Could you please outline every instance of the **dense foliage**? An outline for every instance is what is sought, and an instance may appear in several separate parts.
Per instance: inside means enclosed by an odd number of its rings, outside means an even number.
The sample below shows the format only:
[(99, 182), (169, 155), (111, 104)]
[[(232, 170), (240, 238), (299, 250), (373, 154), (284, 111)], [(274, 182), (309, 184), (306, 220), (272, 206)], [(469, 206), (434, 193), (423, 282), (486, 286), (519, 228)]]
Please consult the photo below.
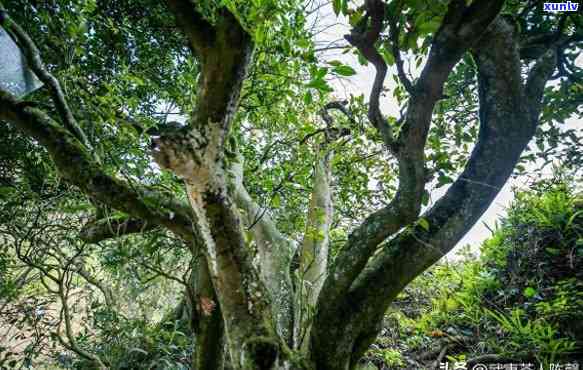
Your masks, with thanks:
[(443, 362), (476, 364), (481, 363), (525, 363), (542, 364), (546, 370), (552, 365), (576, 363), (583, 360), (583, 278), (580, 267), (583, 262), (583, 199), (579, 190), (573, 187), (573, 179), (568, 183), (561, 179), (534, 184), (532, 190), (518, 193), (506, 216), (502, 218), (490, 238), (483, 243), (476, 257), (471, 248), (459, 251), (461, 258), (450, 263), (437, 265), (416, 280), (403, 292), (387, 315), (386, 330), (368, 354), (368, 362), (397, 369), (412, 365), (416, 368), (427, 368), (437, 359)]
[[(558, 163), (569, 171), (582, 167), (581, 132), (571, 124), (581, 117), (583, 73), (577, 62), (583, 41), (583, 18), (578, 14), (545, 14), (539, 1), (463, 0), (318, 1), (310, 0), (167, 0), (0, 0), (0, 25), (8, 32), (45, 87), (19, 98), (0, 88), (0, 367), (129, 368), (340, 369), (354, 368), (377, 335), (386, 310), (409, 282), (449, 252), (484, 212), (511, 175), (529, 175)], [(432, 271), (421, 298), (436, 300), (436, 309), (422, 317), (399, 314), (389, 330), (478, 330), (486, 336), (497, 329), (509, 339), (472, 352), (462, 347), (448, 354), (492, 352), (533, 356), (548, 340), (559, 356), (573, 352), (576, 332), (567, 333), (563, 322), (575, 321), (577, 298), (580, 276), (569, 279), (578, 262), (579, 214), (568, 191), (552, 188), (533, 196), (523, 195), (484, 253), (482, 262), (468, 261), (463, 269), (440, 267)], [(341, 40), (322, 40), (329, 26), (321, 20), (327, 16), (345, 24), (347, 35)], [(340, 87), (367, 74), (374, 82), (370, 91), (342, 94)], [(400, 367), (402, 347), (368, 353)], [(524, 324), (541, 336), (539, 343), (526, 340), (510, 326)], [(432, 340), (426, 335), (412, 335), (405, 349), (417, 350)], [(544, 348), (540, 360), (550, 361), (553, 349)], [(386, 114), (385, 99), (398, 114)], [(498, 285), (514, 289), (498, 296)], [(516, 251), (522, 245), (545, 246)], [(555, 272), (547, 270), (544, 263), (558, 266)]]

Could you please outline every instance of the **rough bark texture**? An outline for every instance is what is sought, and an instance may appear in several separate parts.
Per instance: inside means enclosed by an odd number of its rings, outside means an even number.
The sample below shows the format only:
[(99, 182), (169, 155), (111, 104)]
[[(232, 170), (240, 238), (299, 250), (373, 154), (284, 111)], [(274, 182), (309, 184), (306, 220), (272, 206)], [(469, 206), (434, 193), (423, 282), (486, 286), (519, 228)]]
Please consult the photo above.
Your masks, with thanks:
[(192, 306), (191, 310), (192, 314), (192, 327), (196, 337), (195, 346), (193, 356), (193, 369), (208, 370), (222, 369), (224, 364), (224, 356), (225, 342), (223, 322), (220, 308), (217, 304), (217, 300), (206, 263), (206, 261), (202, 260), (197, 263), (193, 285), (193, 290), (189, 293)]
[[(322, 359), (316, 358), (319, 369), (352, 368), (378, 333), (378, 325), (392, 300), (409, 282), (451, 250), (487, 208), (511, 174), (522, 152), (535, 132), (544, 82), (549, 79), (555, 67), (555, 59), (553, 50), (544, 55), (533, 69), (525, 88), (520, 73), (521, 66), (517, 42), (512, 27), (500, 17), (495, 21), (475, 48), (476, 61), (478, 65), (480, 92), (480, 130), (478, 142), (464, 171), (442, 199), (423, 216), (429, 223), (431, 229), (427, 232), (420, 227), (410, 226), (385, 244), (351, 285), (350, 291), (343, 298), (333, 317), (327, 316), (326, 329), (319, 331), (313, 342), (317, 355), (320, 348), (326, 348)], [(343, 339), (331, 346), (325, 346), (323, 334)]]
[(300, 264), (298, 270), (296, 292), (296, 301), (294, 333), (294, 348), (298, 348), (306, 352), (309, 348), (309, 341), (314, 309), (327, 274), (329, 249), (329, 235), (333, 212), (331, 188), (331, 163), (332, 151), (325, 145), (321, 145), (317, 157), (314, 173), (313, 188), (310, 201), (306, 230), (300, 252)]
[(270, 293), (272, 302), (272, 314), (275, 320), (276, 331), (284, 341), (291, 346), (293, 314), (293, 290), (289, 273), (293, 253), (295, 249), (293, 243), (284, 237), (277, 229), (275, 224), (269, 215), (255, 203), (243, 184), (243, 159), (239, 155), (237, 161), (233, 163), (230, 170), (233, 180), (234, 194), (235, 200), (242, 213), (245, 225), (252, 233), (257, 255), (254, 263), (262, 281)]
[(223, 8), (215, 25), (211, 26), (202, 19), (189, 1), (169, 1), (179, 24), (188, 37), (201, 62), (201, 74), (197, 102), (187, 129), (171, 136), (162, 136), (156, 143), (154, 155), (157, 162), (164, 168), (171, 170), (185, 181), (191, 206), (194, 212), (195, 226), (201, 237), (210, 274), (221, 309), (232, 365), (236, 368), (271, 369), (281, 358), (281, 341), (273, 329), (273, 316), (270, 295), (252, 262), (253, 258), (244, 238), (243, 220), (228, 189), (225, 155), (225, 144), (237, 107), (241, 87), (246, 75), (253, 50), (252, 39), (229, 11)]
[[(154, 153), (155, 161), (184, 180), (190, 202), (189, 207), (144, 186), (132, 185), (107, 174), (89, 151), (84, 139), (66, 113), (71, 113), (56, 80), (47, 82), (57, 103), (64, 109), (62, 126), (38, 109), (21, 104), (16, 98), (0, 90), (0, 120), (9, 122), (46, 148), (63, 178), (99, 202), (129, 215), (124, 220), (97, 220), (84, 227), (80, 236), (89, 243), (163, 226), (190, 243), (194, 254), (199, 248), (203, 254), (188, 294), (193, 329), (197, 336), (193, 366), (198, 369), (220, 369), (224, 364), (224, 348), (228, 348), (228, 364), (235, 369), (287, 369), (306, 368), (289, 346), (310, 357), (311, 367), (320, 370), (352, 369), (377, 334), (384, 313), (395, 297), (408, 283), (448, 252), (482, 215), (512, 173), (513, 168), (536, 129), (544, 87), (557, 65), (553, 43), (526, 54), (537, 61), (524, 82), (521, 75), (521, 56), (526, 48), (508, 22), (497, 16), (504, 2), (500, 0), (450, 1), (443, 23), (436, 35), (425, 67), (415, 84), (406, 79), (400, 65), (399, 74), (411, 95), (401, 131), (396, 137), (380, 111), (379, 100), (388, 68), (376, 48), (385, 20), (385, 3), (380, 0), (367, 0), (365, 21), (346, 38), (377, 68), (370, 101), (369, 120), (399, 164), (399, 188), (390, 205), (371, 214), (350, 235), (331, 268), (327, 266), (329, 232), (332, 214), (330, 153), (323, 149), (315, 166), (314, 183), (305, 236), (299, 252), (299, 285), (291, 286), (290, 265), (295, 246), (278, 231), (272, 219), (261, 210), (244, 187), (241, 162), (230, 163), (225, 157), (225, 145), (237, 109), (240, 91), (253, 55), (253, 41), (229, 10), (220, 9), (215, 25), (204, 19), (190, 0), (168, 0), (168, 4), (201, 64), (201, 72), (197, 103), (187, 127), (155, 139)], [(416, 226), (426, 181), (424, 150), (434, 107), (442, 97), (443, 86), (456, 63), (471, 49), (478, 68), (480, 123), (479, 139), (463, 172), (434, 207), (421, 216), (430, 224), (428, 230)], [(302, 305), (316, 308), (315, 317), (308, 317)], [(37, 52), (31, 54), (39, 68), (44, 68)], [(253, 244), (247, 241), (245, 227), (253, 234)]]

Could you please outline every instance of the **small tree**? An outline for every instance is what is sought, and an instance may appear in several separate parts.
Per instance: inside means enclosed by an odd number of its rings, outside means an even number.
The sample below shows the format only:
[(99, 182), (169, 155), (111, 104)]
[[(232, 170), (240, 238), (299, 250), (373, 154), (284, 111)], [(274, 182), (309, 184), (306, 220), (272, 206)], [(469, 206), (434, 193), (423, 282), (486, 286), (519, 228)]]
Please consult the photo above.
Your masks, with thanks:
[[(483, 214), (512, 173), (539, 126), (542, 110), (545, 122), (566, 119), (581, 103), (581, 85), (576, 82), (573, 52), (583, 39), (579, 14), (545, 15), (539, 3), (513, 4), (492, 0), (435, 2), (366, 0), (364, 5), (351, 10), (346, 1), (334, 1), (334, 10), (351, 16), (352, 30), (345, 40), (377, 71), (366, 109), (369, 127), (357, 127), (357, 98), (351, 112), (343, 102), (326, 102), (328, 88), (311, 43), (305, 46), (306, 9), (300, 1), (218, 2), (193, 3), (187, 0), (168, 0), (167, 4), (97, 4), (89, 2), (84, 7), (62, 0), (62, 8), (83, 16), (79, 46), (73, 43), (73, 58), (54, 58), (67, 66), (45, 65), (33, 40), (19, 24), (35, 17), (35, 23), (67, 22), (73, 28), (76, 18), (61, 20), (45, 18), (16, 3), (2, 15), (2, 25), (18, 43), (31, 67), (46, 88), (48, 107), (42, 108), (0, 90), (0, 119), (35, 141), (48, 152), (62, 179), (89, 196), (96, 209), (96, 218), (85, 226), (79, 237), (93, 243), (161, 226), (186, 241), (193, 256), (204, 256), (193, 268), (191, 302), (196, 343), (194, 369), (221, 369), (223, 348), (228, 350), (227, 362), (235, 369), (353, 369), (377, 334), (387, 307), (410, 281), (449, 252)], [(298, 243), (289, 238), (299, 233), (277, 230), (282, 221), (270, 216), (251, 196), (258, 193), (256, 179), (243, 175), (264, 165), (269, 149), (263, 142), (298, 127), (267, 126), (259, 121), (275, 117), (250, 106), (265, 99), (271, 87), (282, 93), (281, 80), (270, 80), (261, 63), (277, 68), (277, 53), (289, 55), (296, 74), (309, 73), (311, 81), (300, 89), (303, 111), (291, 107), (286, 119), (299, 121), (301, 112), (308, 112), (312, 121), (317, 111), (326, 127), (307, 133), (301, 143), (316, 142), (313, 148), (303, 149), (315, 161), (311, 186), (305, 222), (283, 224), (288, 229), (302, 224), (305, 232)], [(331, 246), (333, 224), (347, 217), (333, 213), (333, 180), (341, 181), (344, 195), (354, 186), (350, 165), (342, 172), (334, 168), (334, 153), (344, 154), (346, 139), (358, 140), (353, 147), (378, 146), (384, 171), (398, 173), (390, 201), (381, 200), (363, 220), (348, 222), (349, 233), (339, 248)], [(137, 130), (141, 144), (152, 136), (152, 154), (157, 165), (183, 180), (188, 202), (171, 191), (164, 191), (111, 168), (107, 141), (124, 132), (116, 120)], [(137, 33), (134, 38), (120, 41), (135, 71), (146, 65), (150, 81), (144, 82), (127, 71), (118, 59), (94, 52), (107, 50), (108, 45), (95, 45), (105, 39), (117, 51), (116, 37), (125, 32), (123, 23), (106, 26), (107, 16), (122, 21), (132, 18), (139, 32), (161, 32), (154, 41)], [(161, 131), (149, 121), (130, 117), (151, 113), (168, 101), (191, 111), (187, 125)], [(395, 65), (398, 86), (393, 93), (404, 109), (401, 119), (386, 118), (379, 109), (389, 65)], [(456, 173), (463, 168), (442, 198), (421, 214), (428, 187), (437, 173), (440, 185), (451, 182), (446, 173)], [(451, 132), (450, 122), (456, 122), (456, 145), (478, 138), (469, 157), (453, 161), (457, 147), (439, 147)], [(418, 57), (421, 73), (414, 79), (405, 71), (402, 52)], [(479, 100), (479, 131), (463, 131), (475, 121), (475, 105), (471, 105), (476, 86)], [(47, 50), (59, 35), (42, 30), (39, 43)], [(120, 90), (105, 96), (123, 97), (127, 102), (99, 97), (98, 87)], [(332, 70), (339, 75), (353, 75), (352, 69), (334, 61)], [(546, 111), (544, 103), (564, 104), (562, 116)], [(557, 70), (561, 78), (559, 91), (545, 88)], [(113, 219), (103, 216), (109, 208), (123, 213), (124, 217)], [(56, 71), (72, 85), (65, 89), (52, 72)], [(268, 139), (258, 139), (254, 130), (266, 132)], [(125, 86), (114, 79), (109, 75), (123, 75)], [(271, 25), (283, 34), (269, 37)], [(166, 177), (147, 163), (142, 167)], [(313, 90), (320, 91), (320, 100), (313, 101)], [(295, 174), (292, 168), (282, 178), (291, 179)], [(183, 48), (181, 34), (186, 37), (189, 49)], [(55, 15), (62, 11), (42, 5)], [(143, 46), (153, 54), (139, 54)], [(142, 87), (159, 88), (152, 94)], [(165, 119), (157, 126), (169, 129)], [(344, 113), (333, 117), (332, 110)], [(355, 199), (347, 197), (344, 206)]]

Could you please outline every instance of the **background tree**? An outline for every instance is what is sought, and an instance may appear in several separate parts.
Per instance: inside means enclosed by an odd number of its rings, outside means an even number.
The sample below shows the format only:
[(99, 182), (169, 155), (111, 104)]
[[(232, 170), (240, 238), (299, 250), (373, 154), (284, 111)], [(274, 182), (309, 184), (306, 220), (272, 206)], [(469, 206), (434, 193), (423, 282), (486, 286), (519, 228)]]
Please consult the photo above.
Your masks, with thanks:
[[(40, 230), (38, 222), (17, 216), (6, 217), (2, 225), (8, 248), (3, 254), (13, 274), (20, 262), (50, 281), (43, 289), (60, 297), (62, 323), (70, 328), (60, 343), (99, 368), (110, 366), (105, 354), (80, 342), (68, 323), (68, 283), (77, 275), (101, 291), (106, 305), (110, 291), (88, 273), (91, 268), (135, 264), (136, 283), (148, 284), (139, 274), (144, 271), (184, 286), (184, 298), (168, 320), (187, 317), (196, 341), (193, 368), (353, 368), (378, 333), (384, 313), (399, 292), (414, 278), (450, 251), (486, 210), (519, 162), (553, 157), (544, 145), (562, 151), (558, 138), (579, 141), (576, 131), (562, 132), (555, 126), (578, 111), (581, 100), (580, 72), (575, 64), (582, 38), (581, 17), (576, 13), (544, 14), (540, 2), (466, 1), (433, 2), (368, 0), (361, 6), (334, 0), (333, 9), (348, 16), (353, 30), (345, 37), (362, 62), (372, 64), (376, 72), (368, 103), (360, 96), (343, 103), (332, 98), (327, 76), (352, 76), (355, 70), (334, 60), (325, 64), (317, 58), (310, 21), (317, 4), (293, 0), (198, 2), (170, 0), (166, 3), (143, 1), (48, 1), (7, 3), (2, 22), (45, 87), (24, 101), (0, 90), (0, 117), (5, 141), (15, 150), (3, 153), (4, 210), (17, 193), (29, 198), (25, 211), (44, 200), (61, 197), (74, 204), (72, 224), (80, 228), (79, 235), (67, 231), (57, 249), (43, 247), (43, 240), (13, 230)], [(379, 106), (390, 64), (395, 66), (397, 86), (392, 92), (404, 115), (386, 118)], [(444, 196), (421, 214), (430, 186), (451, 184)], [(55, 203), (55, 213), (39, 212), (47, 221), (66, 212), (66, 203)], [(541, 153), (523, 152), (536, 134)], [(421, 70), (415, 77), (405, 69), (404, 56)], [(32, 256), (18, 250), (22, 244), (36, 247)], [(566, 159), (574, 164), (580, 157), (572, 150)], [(136, 243), (124, 250), (124, 240)], [(97, 243), (105, 248), (85, 247)]]

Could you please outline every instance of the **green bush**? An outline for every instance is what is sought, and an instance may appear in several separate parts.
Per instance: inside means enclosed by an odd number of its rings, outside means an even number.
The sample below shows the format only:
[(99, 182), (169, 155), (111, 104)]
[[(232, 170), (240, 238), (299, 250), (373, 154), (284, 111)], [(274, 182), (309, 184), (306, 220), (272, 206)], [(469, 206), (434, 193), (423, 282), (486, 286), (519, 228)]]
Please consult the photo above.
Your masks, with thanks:
[(482, 244), (479, 258), (465, 250), (464, 258), (452, 264), (439, 264), (414, 281), (398, 298), (388, 316), (392, 327), (398, 322), (396, 335), (391, 335), (390, 345), (386, 345), (387, 339), (382, 337), (379, 343), (385, 343), (383, 351), (390, 347), (411, 358), (428, 351), (437, 344), (449, 343), (448, 358), (470, 358), (485, 354), (495, 354), (507, 359), (536, 362), (548, 368), (549, 364), (583, 359), (583, 199), (564, 181), (540, 182), (528, 192), (517, 193), (506, 217), (502, 219), (491, 237)]

